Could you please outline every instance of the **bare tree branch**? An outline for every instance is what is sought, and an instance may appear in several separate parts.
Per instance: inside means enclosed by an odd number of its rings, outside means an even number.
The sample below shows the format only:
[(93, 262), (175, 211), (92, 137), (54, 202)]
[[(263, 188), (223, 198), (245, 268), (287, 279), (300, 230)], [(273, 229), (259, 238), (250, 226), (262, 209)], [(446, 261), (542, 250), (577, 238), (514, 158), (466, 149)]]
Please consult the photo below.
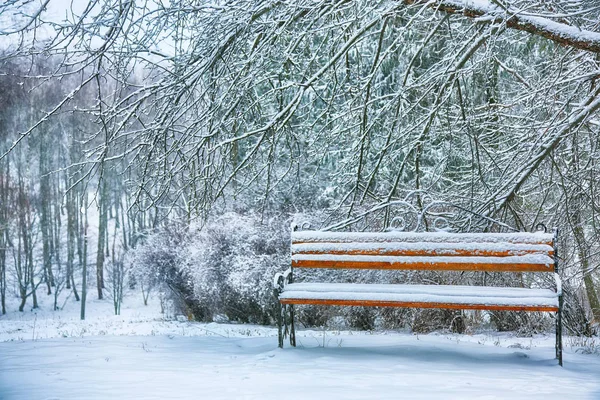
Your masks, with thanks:
[(460, 0), (431, 1), (427, 0), (404, 0), (404, 4), (426, 5), (437, 10), (452, 14), (462, 14), (479, 22), (492, 23), (503, 23), (510, 28), (526, 32), (543, 37), (565, 46), (596, 53), (600, 53), (600, 32), (585, 30), (560, 22), (554, 21), (546, 16), (528, 15), (521, 10), (509, 6), (503, 9), (487, 1), (480, 1), (476, 2)]

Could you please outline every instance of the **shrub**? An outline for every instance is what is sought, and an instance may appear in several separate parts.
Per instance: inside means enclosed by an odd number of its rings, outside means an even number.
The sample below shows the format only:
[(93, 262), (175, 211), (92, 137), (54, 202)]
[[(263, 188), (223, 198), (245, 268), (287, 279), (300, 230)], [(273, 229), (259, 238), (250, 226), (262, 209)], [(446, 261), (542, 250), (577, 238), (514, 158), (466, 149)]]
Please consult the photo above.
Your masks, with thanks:
[(233, 321), (267, 324), (275, 319), (275, 305), (271, 283), (274, 274), (289, 266), (289, 222), (278, 220), (261, 221), (256, 215), (243, 216), (236, 213), (227, 213), (209, 221), (203, 226), (198, 225), (187, 228), (177, 225), (161, 228), (147, 236), (144, 244), (131, 251), (128, 259), (135, 272), (136, 281), (148, 288), (163, 286), (168, 288), (174, 303), (187, 315), (195, 320), (210, 321), (215, 314), (223, 314)]
[(188, 266), (182, 262), (182, 249), (189, 241), (188, 231), (179, 224), (159, 229), (147, 237), (144, 243), (138, 246), (127, 254), (127, 261), (130, 265), (136, 282), (146, 291), (156, 289), (167, 292), (174, 306), (190, 319), (201, 320), (207, 320), (209, 316), (207, 308), (194, 296), (194, 285)]

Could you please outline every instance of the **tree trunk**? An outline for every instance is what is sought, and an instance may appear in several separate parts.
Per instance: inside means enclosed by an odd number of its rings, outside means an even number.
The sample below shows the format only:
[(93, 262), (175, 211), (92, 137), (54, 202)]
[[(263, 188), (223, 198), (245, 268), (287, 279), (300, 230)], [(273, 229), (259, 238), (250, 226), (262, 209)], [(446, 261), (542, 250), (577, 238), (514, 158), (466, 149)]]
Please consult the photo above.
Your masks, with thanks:
[(27, 297), (27, 272), (23, 265), (22, 248), (22, 238), (20, 226), (23, 222), (22, 221), (22, 211), (21, 196), (21, 182), (19, 182), (19, 211), (18, 209), (19, 217), (19, 226), (17, 236), (17, 251), (15, 259), (15, 269), (17, 276), (19, 289), (19, 293), (21, 300), (21, 302), (18, 308), (20, 312), (23, 312)]
[(32, 293), (31, 291), (33, 305), (31, 306), (35, 309), (39, 308), (38, 307), (37, 296), (37, 287), (35, 283), (35, 266), (33, 256), (33, 244), (32, 231), (33, 225), (30, 214), (28, 214), (27, 226), (27, 230), (24, 234), (27, 238), (28, 245), (25, 249), (26, 251), (27, 263), (26, 261), (28, 272), (29, 270), (29, 276), (31, 287)]
[(6, 295), (6, 253), (8, 230), (8, 214), (7, 210), (8, 206), (8, 172), (5, 173), (4, 168), (4, 163), (0, 161), (0, 306), (2, 315), (6, 314), (5, 293)]
[(82, 258), (82, 277), (81, 300), (81, 308), (80, 319), (85, 321), (85, 311), (87, 292), (87, 251), (88, 235), (87, 202), (87, 194), (82, 194), (83, 199), (81, 202), (82, 207), (85, 207), (82, 231), (83, 233)]
[(5, 301), (6, 285), (6, 253), (5, 246), (6, 248), (5, 235), (5, 231), (0, 229), (0, 301), (1, 311), (2, 315), (6, 314), (6, 305)]
[(67, 222), (67, 263), (66, 267), (67, 271), (67, 290), (72, 288), (76, 301), (80, 300), (74, 280), (74, 261), (77, 233), (78, 197), (75, 192), (76, 189), (71, 187), (73, 181), (71, 177), (69, 177), (67, 185), (70, 189), (66, 196), (67, 200), (66, 202)]
[(53, 254), (56, 267), (55, 274), (53, 277), (55, 285), (54, 290), (54, 310), (57, 310), (57, 303), (59, 294), (64, 287), (65, 283), (69, 281), (61, 263), (61, 235), (62, 231), (61, 214), (61, 205), (59, 201), (56, 200), (60, 198), (60, 182), (59, 177), (57, 174), (53, 180), (53, 195), (55, 199), (54, 204), (53, 221), (52, 225), (53, 229)]
[(98, 241), (97, 251), (96, 272), (98, 299), (103, 299), (104, 279), (104, 268), (105, 252), (107, 228), (107, 209), (109, 204), (108, 197), (107, 178), (105, 175), (100, 182), (99, 218)]
[(52, 195), (50, 185), (50, 180), (47, 156), (48, 150), (44, 140), (44, 134), (40, 135), (39, 152), (39, 168), (40, 190), (40, 205), (41, 209), (40, 224), (42, 236), (43, 269), (44, 277), (47, 287), (47, 295), (52, 294), (51, 287), (55, 286), (52, 268), (52, 250), (51, 207)]

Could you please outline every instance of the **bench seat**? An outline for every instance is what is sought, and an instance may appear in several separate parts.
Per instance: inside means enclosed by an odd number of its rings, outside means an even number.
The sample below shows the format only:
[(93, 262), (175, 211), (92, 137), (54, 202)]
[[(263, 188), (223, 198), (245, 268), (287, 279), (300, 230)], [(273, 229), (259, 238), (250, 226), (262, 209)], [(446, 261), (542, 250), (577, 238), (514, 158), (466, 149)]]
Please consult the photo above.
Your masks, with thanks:
[(504, 287), (428, 285), (394, 284), (363, 284), (341, 283), (292, 283), (286, 285), (279, 297), (281, 304), (302, 304), (325, 305), (404, 307), (465, 309), (496, 310), (531, 311), (558, 311), (558, 294), (554, 290)]

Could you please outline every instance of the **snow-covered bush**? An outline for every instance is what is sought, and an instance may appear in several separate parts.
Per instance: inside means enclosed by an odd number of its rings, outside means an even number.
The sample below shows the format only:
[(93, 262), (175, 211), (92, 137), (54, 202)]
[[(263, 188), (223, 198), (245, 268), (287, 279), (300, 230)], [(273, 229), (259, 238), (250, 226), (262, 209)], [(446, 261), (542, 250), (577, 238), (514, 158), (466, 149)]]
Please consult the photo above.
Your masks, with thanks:
[(274, 274), (289, 266), (289, 223), (281, 220), (261, 221), (261, 217), (251, 214), (246, 216), (235, 213), (227, 213), (208, 221), (205, 225), (193, 225), (187, 229), (181, 226), (160, 229), (148, 235), (144, 243), (130, 252), (129, 260), (135, 272), (136, 281), (145, 291), (166, 286), (181, 308), (191, 319), (209, 321), (216, 315), (226, 315), (229, 320), (242, 322), (271, 323), (275, 315), (273, 291), (271, 283)]
[(147, 236), (144, 242), (128, 253), (127, 261), (131, 266), (135, 280), (142, 290), (149, 291), (153, 289), (168, 293), (174, 305), (190, 319), (203, 320), (209, 318), (207, 310), (198, 300), (195, 296), (194, 283), (187, 264), (184, 261), (185, 247), (190, 242), (188, 229), (181, 225), (173, 225), (156, 230)]
[(261, 221), (259, 216), (251, 215), (244, 216), (236, 213), (227, 213), (210, 221), (203, 227), (191, 235), (191, 240), (186, 248), (186, 262), (193, 278), (196, 297), (211, 310), (212, 314), (226, 314), (229, 319), (242, 322), (269, 323), (274, 315), (274, 300), (271, 282), (273, 275), (289, 266), (289, 224), (279, 219), (275, 220)]

